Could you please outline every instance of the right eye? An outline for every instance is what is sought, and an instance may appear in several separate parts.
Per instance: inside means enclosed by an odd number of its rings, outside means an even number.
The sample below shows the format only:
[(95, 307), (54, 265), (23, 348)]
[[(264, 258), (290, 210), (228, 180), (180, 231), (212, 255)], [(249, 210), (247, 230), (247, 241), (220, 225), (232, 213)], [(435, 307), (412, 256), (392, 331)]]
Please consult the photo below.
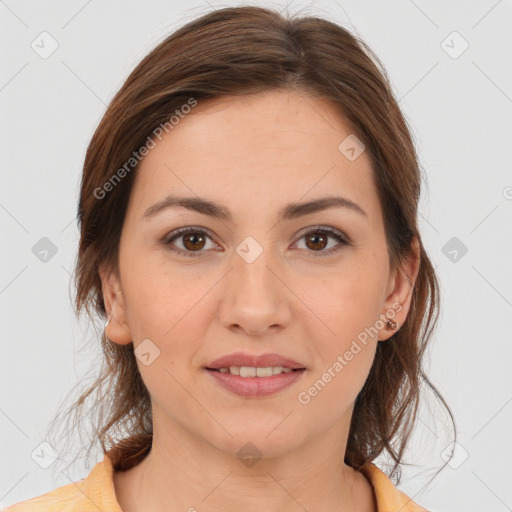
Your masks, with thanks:
[[(202, 229), (191, 227), (186, 227), (184, 228), (180, 228), (170, 233), (163, 243), (167, 246), (170, 251), (189, 257), (196, 257), (202, 254), (205, 243), (205, 240), (210, 237), (207, 232)], [(181, 238), (183, 239), (183, 249), (178, 247), (177, 249), (173, 247), (174, 241)]]

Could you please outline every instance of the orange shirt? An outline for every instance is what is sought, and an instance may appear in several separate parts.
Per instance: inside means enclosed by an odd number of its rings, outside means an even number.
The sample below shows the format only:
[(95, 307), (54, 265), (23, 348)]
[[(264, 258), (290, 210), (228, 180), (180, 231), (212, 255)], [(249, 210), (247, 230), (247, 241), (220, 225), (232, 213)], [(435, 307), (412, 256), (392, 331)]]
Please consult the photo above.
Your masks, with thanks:
[[(110, 458), (105, 453), (103, 461), (97, 463), (87, 477), (76, 482), (55, 489), (47, 493), (12, 505), (2, 510), (5, 512), (122, 512), (116, 498), (113, 477), (113, 468)], [(373, 464), (369, 464), (360, 471), (365, 475), (372, 485), (375, 493), (377, 504), (377, 512), (428, 512), (410, 499), (407, 495), (397, 489), (387, 475)]]

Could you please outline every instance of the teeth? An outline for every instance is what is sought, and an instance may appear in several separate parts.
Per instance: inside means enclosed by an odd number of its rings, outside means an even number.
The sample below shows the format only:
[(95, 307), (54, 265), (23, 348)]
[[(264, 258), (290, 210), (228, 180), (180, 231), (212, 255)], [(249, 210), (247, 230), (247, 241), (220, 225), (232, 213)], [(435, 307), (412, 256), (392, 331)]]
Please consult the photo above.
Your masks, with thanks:
[(265, 368), (256, 368), (256, 376), (259, 377), (269, 377), (273, 375), (273, 369), (272, 367), (269, 367)]
[[(240, 367), (239, 370), (238, 374), (242, 377), (256, 377), (257, 375), (257, 368), (251, 367)], [(229, 369), (232, 370), (232, 368)]]
[(234, 366), (230, 367), (219, 368), (220, 373), (229, 373), (233, 375), (238, 375), (242, 377), (268, 377), (279, 374), (284, 373), (288, 373), (294, 370), (289, 368), (279, 367), (235, 367)]

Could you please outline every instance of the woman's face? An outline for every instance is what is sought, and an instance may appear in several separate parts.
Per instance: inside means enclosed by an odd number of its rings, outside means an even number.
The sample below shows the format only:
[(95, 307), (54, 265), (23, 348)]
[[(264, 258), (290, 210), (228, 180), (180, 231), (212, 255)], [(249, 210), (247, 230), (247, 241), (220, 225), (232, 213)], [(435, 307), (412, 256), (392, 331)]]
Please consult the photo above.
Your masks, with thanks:
[[(382, 215), (368, 155), (358, 143), (342, 120), (330, 104), (303, 94), (275, 91), (242, 97), (226, 97), (198, 104), (147, 154), (138, 170), (122, 231), (119, 256), (119, 274), (101, 274), (107, 311), (113, 314), (106, 333), (112, 341), (123, 344), (133, 341), (139, 370), (152, 398), (154, 429), (161, 436), (186, 433), (234, 455), (249, 442), (266, 457), (285, 453), (324, 434), (337, 438), (348, 431), (353, 405), (371, 367), (378, 341), (393, 335), (377, 320), (389, 317), (402, 324), (408, 311), (410, 286), (399, 274), (390, 274)], [(269, 354), (295, 361), (302, 370), (262, 377), (243, 377), (212, 370), (215, 360), (235, 353), (253, 356)], [(170, 196), (214, 203), (216, 207), (154, 207)], [(345, 198), (336, 205), (301, 207), (305, 203), (336, 197)], [(287, 366), (277, 359), (248, 362), (246, 367)], [(190, 227), (191, 233), (176, 233), (177, 229)], [(408, 275), (413, 281), (416, 274), (414, 267)], [(242, 369), (243, 375), (251, 375), (252, 369)]]

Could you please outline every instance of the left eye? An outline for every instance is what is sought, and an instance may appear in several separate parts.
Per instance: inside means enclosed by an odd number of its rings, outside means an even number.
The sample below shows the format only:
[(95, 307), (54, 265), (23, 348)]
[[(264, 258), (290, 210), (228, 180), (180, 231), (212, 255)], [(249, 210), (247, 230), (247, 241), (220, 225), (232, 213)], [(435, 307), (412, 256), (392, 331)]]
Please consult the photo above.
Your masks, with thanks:
[[(180, 228), (171, 233), (163, 242), (171, 251), (186, 256), (195, 257), (200, 255), (205, 247), (206, 241), (208, 239), (212, 240), (208, 233), (202, 229), (190, 227)], [(302, 235), (299, 240), (306, 239), (305, 243), (307, 247), (311, 248), (311, 245), (318, 250), (308, 251), (312, 253), (312, 256), (322, 256), (334, 253), (340, 250), (345, 246), (351, 245), (347, 238), (342, 233), (330, 228), (314, 228)], [(325, 250), (328, 245), (328, 239), (332, 239), (337, 240), (338, 244)], [(174, 241), (178, 239), (183, 239), (183, 247), (174, 248)]]
[[(339, 251), (346, 246), (351, 245), (347, 238), (341, 233), (330, 228), (316, 228), (311, 230), (310, 230), (299, 238), (299, 240), (306, 239), (306, 245), (310, 248), (307, 244), (312, 244), (314, 247), (320, 245), (320, 251), (311, 251), (313, 256), (325, 256)], [(328, 239), (333, 239), (339, 243), (326, 250), (324, 250), (328, 244)]]

